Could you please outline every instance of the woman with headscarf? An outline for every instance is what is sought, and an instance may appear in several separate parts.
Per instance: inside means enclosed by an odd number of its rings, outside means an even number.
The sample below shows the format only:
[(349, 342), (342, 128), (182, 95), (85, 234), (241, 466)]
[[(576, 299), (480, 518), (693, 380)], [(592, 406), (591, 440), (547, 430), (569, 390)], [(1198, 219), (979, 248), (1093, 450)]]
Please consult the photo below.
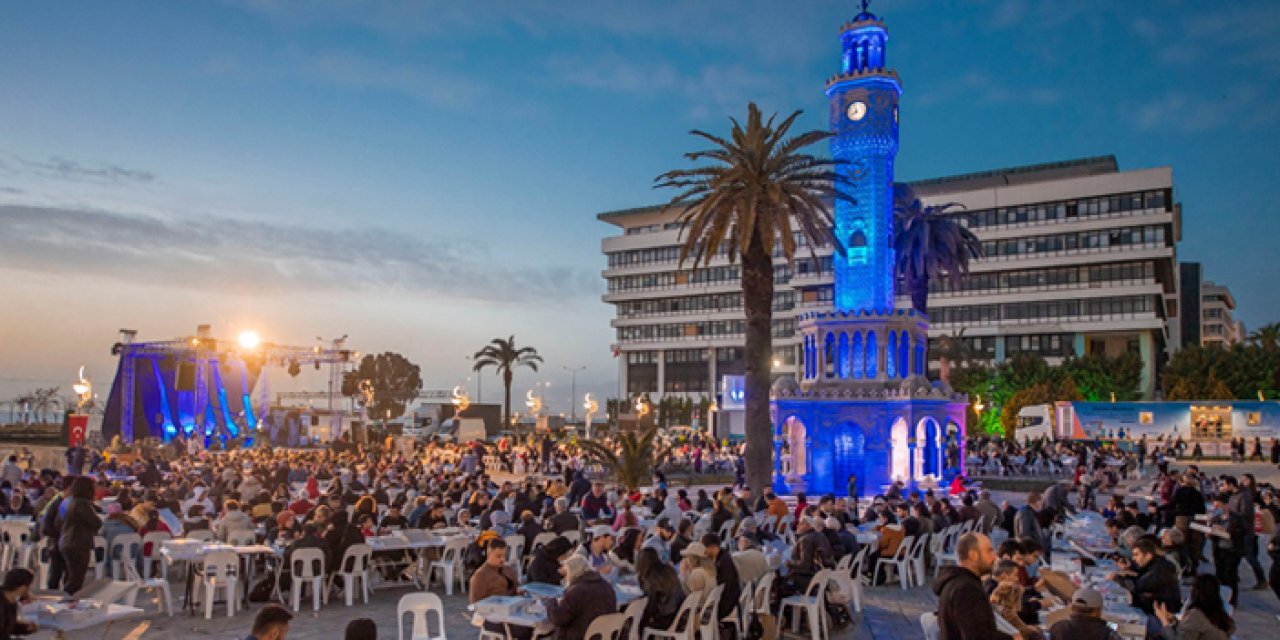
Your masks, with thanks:
[(102, 523), (93, 507), (94, 484), (91, 478), (82, 476), (76, 478), (71, 485), (70, 496), (61, 503), (57, 519), (60, 533), (57, 544), (57, 551), (64, 559), (66, 575), (64, 589), (68, 594), (74, 594), (82, 588), (87, 571), (93, 555), (94, 539)]

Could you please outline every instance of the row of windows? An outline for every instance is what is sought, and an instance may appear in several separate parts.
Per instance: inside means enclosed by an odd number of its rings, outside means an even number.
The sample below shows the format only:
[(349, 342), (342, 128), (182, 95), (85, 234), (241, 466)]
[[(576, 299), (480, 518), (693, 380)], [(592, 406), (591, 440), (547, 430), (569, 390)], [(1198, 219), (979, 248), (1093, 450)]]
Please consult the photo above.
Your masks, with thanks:
[[(630, 318), (679, 313), (734, 311), (743, 309), (741, 293), (725, 293), (704, 295), (630, 301), (617, 303), (618, 318)], [(785, 311), (794, 308), (794, 291), (780, 291), (775, 294), (772, 307), (773, 311)]]
[(935, 324), (989, 322), (1004, 320), (1058, 319), (1073, 318), (1099, 318), (1107, 316), (1155, 312), (1158, 303), (1153, 296), (1124, 296), (1102, 298), (1020, 302), (1000, 304), (974, 305), (930, 309), (930, 318)]
[(738, 335), (743, 334), (745, 329), (745, 320), (725, 320), (690, 323), (649, 325), (630, 327), (619, 327), (617, 337), (621, 340), (646, 340), (676, 338), (711, 337)]
[[(997, 353), (997, 340), (1003, 340), (1006, 356), (1019, 352), (1032, 352), (1047, 356), (1067, 356), (1074, 352), (1073, 333), (1050, 333), (1048, 334), (1032, 334), (1008, 336), (978, 336), (962, 337), (958, 339), (965, 344), (970, 355), (979, 359), (993, 359)], [(935, 359), (942, 356), (940, 338), (929, 338), (929, 351)]]
[(1068, 250), (1101, 248), (1149, 243), (1164, 244), (1166, 238), (1165, 225), (1147, 225), (1120, 229), (1100, 230), (1009, 239), (983, 241), (983, 254), (988, 257), (1018, 255)]
[(1147, 209), (1168, 209), (1170, 201), (1169, 190), (1155, 190), (1092, 198), (1070, 200), (959, 213), (952, 215), (972, 229), (1014, 224), (1073, 219), (1098, 216), (1119, 212)]
[[(1135, 261), (1075, 267), (1062, 267), (1039, 269), (1026, 269), (996, 272), (970, 273), (962, 278), (957, 285), (944, 278), (935, 278), (930, 281), (930, 293), (945, 293), (975, 291), (1000, 291), (1023, 288), (1066, 286), (1084, 283), (1127, 281), (1149, 281), (1155, 279), (1155, 266), (1153, 261)], [(898, 291), (907, 291), (900, 277)]]

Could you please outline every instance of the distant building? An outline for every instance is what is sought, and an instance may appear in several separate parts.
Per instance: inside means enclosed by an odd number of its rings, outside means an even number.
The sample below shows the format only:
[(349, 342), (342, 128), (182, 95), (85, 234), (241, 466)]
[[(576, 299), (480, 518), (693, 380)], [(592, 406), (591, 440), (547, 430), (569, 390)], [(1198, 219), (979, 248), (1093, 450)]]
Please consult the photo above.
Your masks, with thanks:
[[(1035, 352), (1054, 363), (1069, 355), (1139, 353), (1143, 358), (1142, 390), (1149, 398), (1154, 390), (1157, 370), (1168, 353), (1179, 348), (1178, 306), (1176, 244), (1180, 235), (1180, 208), (1175, 202), (1170, 167), (1121, 171), (1112, 155), (917, 181), (917, 193), (928, 203), (958, 202), (967, 208), (953, 214), (982, 240), (986, 256), (971, 265), (971, 273), (955, 287), (939, 280), (930, 284), (930, 346), (943, 334), (964, 339), (977, 359), (999, 362), (1019, 352)], [(714, 395), (720, 376), (743, 373), (744, 323), (738, 267), (720, 255), (698, 271), (679, 270), (678, 211), (655, 206), (599, 214), (598, 218), (619, 228), (622, 234), (604, 238), (602, 247), (607, 259), (605, 301), (616, 306), (614, 321), (621, 387), (627, 393)], [(799, 315), (835, 308), (831, 249), (817, 249), (815, 261), (803, 245), (793, 266), (779, 258), (775, 266), (774, 372), (799, 374), (801, 340), (796, 330)], [(899, 285), (898, 307), (911, 306), (904, 287)], [(932, 349), (930, 367), (936, 369), (937, 349)]]
[(1201, 345), (1206, 346), (1216, 345), (1226, 347), (1245, 340), (1247, 336), (1243, 323), (1234, 319), (1236, 300), (1227, 286), (1204, 280), (1201, 287)]

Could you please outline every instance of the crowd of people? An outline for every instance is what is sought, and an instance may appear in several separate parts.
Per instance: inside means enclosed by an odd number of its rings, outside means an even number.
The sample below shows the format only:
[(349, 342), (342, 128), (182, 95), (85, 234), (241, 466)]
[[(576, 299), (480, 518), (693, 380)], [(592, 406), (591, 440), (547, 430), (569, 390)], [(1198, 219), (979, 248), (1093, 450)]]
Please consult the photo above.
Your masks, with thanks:
[[(1054, 595), (1040, 574), (1054, 547), (1053, 526), (1079, 509), (1100, 512), (1118, 550), (1115, 582), (1131, 591), (1134, 604), (1148, 616), (1152, 638), (1219, 637), (1197, 629), (1212, 627), (1230, 635), (1233, 623), (1225, 608), (1238, 602), (1240, 560), (1254, 571), (1257, 588), (1266, 589), (1254, 517), (1273, 523), (1280, 515), (1280, 501), (1272, 490), (1258, 487), (1251, 476), (1211, 478), (1195, 467), (1172, 473), (1160, 448), (1129, 450), (1044, 443), (970, 442), (969, 455), (1022, 458), (1023, 464), (1075, 458), (1074, 474), (1028, 495), (1024, 505), (993, 501), (989, 492), (968, 490), (959, 478), (949, 492), (915, 491), (898, 484), (863, 505), (848, 497), (755, 495), (739, 483), (715, 491), (669, 488), (659, 467), (651, 489), (629, 491), (598, 479), (582, 451), (547, 439), (517, 443), (364, 447), (350, 445), (308, 450), (254, 448), (215, 453), (176, 444), (167, 456), (125, 461), (90, 450), (68, 461), (67, 472), (31, 469), (16, 455), (0, 466), (0, 514), (31, 515), (51, 560), (45, 589), (77, 593), (94, 561), (94, 539), (172, 530), (174, 513), (183, 532), (206, 529), (221, 542), (249, 533), (282, 549), (285, 567), (298, 549), (321, 549), (331, 573), (351, 546), (396, 529), (462, 528), (473, 539), (463, 556), (470, 601), (522, 592), (522, 580), (509, 559), (508, 536), (523, 536), (524, 582), (565, 585), (565, 594), (546, 603), (547, 616), (565, 640), (580, 640), (593, 618), (618, 610), (613, 584), (632, 580), (647, 598), (640, 625), (666, 629), (688, 597), (702, 599), (721, 586), (720, 619), (737, 607), (741, 590), (774, 573), (771, 612), (781, 598), (803, 592), (817, 574), (864, 550), (849, 525), (876, 532), (857, 579), (871, 585), (887, 579), (875, 560), (895, 557), (904, 541), (970, 522), (979, 525), (955, 543), (956, 566), (941, 567), (932, 589), (938, 594), (941, 638), (1106, 638), (1100, 595), (1091, 589)], [(1126, 475), (1144, 468), (1148, 454), (1158, 470), (1147, 504), (1102, 496)], [(287, 611), (263, 608), (269, 624), (254, 635), (264, 640), (288, 625)], [(1040, 610), (1067, 606), (1071, 616), (1043, 632), (1038, 626)], [(849, 622), (838, 593), (828, 593), (828, 609), (836, 625)], [(1210, 557), (1203, 557), (1205, 536), (1192, 525), (1202, 513), (1213, 532)], [(18, 573), (4, 579), (21, 600), (33, 581)], [(495, 459), (502, 470), (525, 472), (500, 482), (491, 473)], [(15, 631), (17, 620), (0, 606), (0, 626)], [(1280, 562), (1274, 562), (1269, 581), (1280, 597)], [(731, 461), (742, 452), (717, 446), (714, 455)], [(996, 617), (1017, 630), (1017, 636), (999, 631)], [(780, 565), (769, 561), (784, 547), (788, 551)], [(1231, 589), (1225, 602), (1218, 594), (1220, 585)], [(1182, 599), (1182, 585), (1191, 586), (1191, 599)], [(1266, 551), (1280, 558), (1274, 542)]]

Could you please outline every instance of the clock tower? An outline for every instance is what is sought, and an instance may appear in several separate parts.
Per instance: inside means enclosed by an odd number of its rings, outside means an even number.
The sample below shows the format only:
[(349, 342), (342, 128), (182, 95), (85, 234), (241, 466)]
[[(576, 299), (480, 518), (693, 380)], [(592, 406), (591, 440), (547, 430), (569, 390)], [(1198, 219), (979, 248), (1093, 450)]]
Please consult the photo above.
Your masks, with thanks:
[(849, 177), (851, 201), (836, 201), (834, 236), (847, 248), (844, 256), (834, 256), (834, 306), (836, 311), (868, 311), (884, 313), (893, 311), (895, 304), (895, 271), (893, 244), (894, 222), (893, 199), (894, 163), (898, 147), (898, 106), (902, 86), (897, 73), (887, 67), (887, 32), (881, 19), (870, 13), (864, 0), (861, 13), (841, 28), (842, 61), (840, 74), (828, 80), (825, 92), (829, 100), (832, 157), (845, 163), (839, 170)]

